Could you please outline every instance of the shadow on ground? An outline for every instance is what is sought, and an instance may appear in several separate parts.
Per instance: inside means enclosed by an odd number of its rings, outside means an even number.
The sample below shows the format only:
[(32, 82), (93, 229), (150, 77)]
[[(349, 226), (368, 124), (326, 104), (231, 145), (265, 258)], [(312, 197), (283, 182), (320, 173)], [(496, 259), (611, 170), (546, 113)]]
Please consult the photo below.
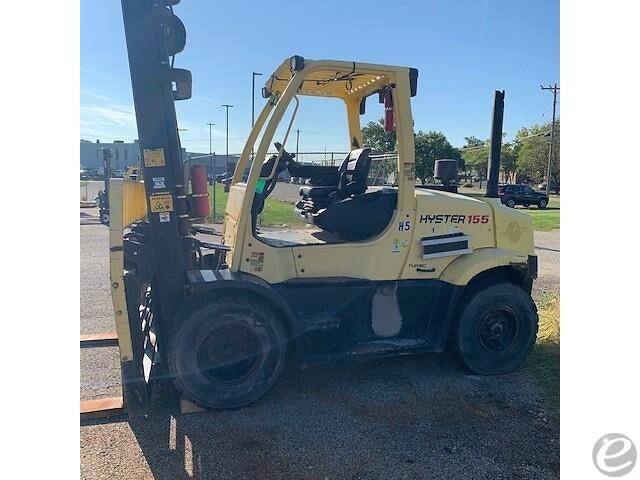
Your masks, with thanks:
[[(559, 474), (559, 431), (557, 417), (549, 411), (543, 388), (532, 378), (532, 369), (495, 377), (468, 376), (448, 354), (424, 355), (318, 367), (303, 371), (289, 370), (270, 393), (254, 405), (236, 411), (208, 412), (186, 415), (176, 414), (166, 392), (157, 399), (166, 406), (148, 417), (110, 425), (96, 424), (82, 428), (82, 448), (99, 446), (99, 455), (83, 454), (82, 478), (313, 479), (339, 479), (440, 478), (463, 479), (557, 478)], [(133, 434), (139, 449), (124, 452), (116, 446), (130, 440)]]

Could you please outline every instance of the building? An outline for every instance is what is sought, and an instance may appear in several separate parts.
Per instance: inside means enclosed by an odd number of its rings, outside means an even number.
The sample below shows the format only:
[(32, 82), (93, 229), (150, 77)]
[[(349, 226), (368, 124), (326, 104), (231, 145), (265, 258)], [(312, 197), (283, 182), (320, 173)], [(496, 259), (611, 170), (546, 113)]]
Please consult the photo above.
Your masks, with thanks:
[[(103, 172), (103, 150), (107, 149), (111, 150), (111, 169), (125, 171), (127, 166), (138, 164), (140, 155), (140, 148), (139, 141), (135, 140), (131, 144), (120, 140), (115, 140), (109, 143), (98, 140), (94, 142), (84, 139), (80, 139), (80, 169), (97, 169), (101, 175)], [(182, 149), (183, 159), (191, 164), (202, 164), (206, 166), (208, 175), (211, 175), (214, 169), (213, 166), (215, 163), (215, 174), (218, 175), (226, 172), (226, 155), (214, 154), (211, 156), (203, 153), (187, 152), (184, 148)], [(232, 173), (238, 160), (239, 155), (235, 154), (229, 154), (229, 164), (230, 170)]]
[(102, 150), (107, 149), (112, 151), (111, 162), (111, 166), (113, 170), (125, 170), (127, 166), (137, 164), (139, 157), (139, 143), (137, 139), (132, 143), (126, 143), (121, 140), (115, 140), (109, 143), (98, 140), (95, 143), (87, 140), (80, 140), (80, 164), (81, 168), (90, 169), (96, 169), (103, 174), (103, 155)]

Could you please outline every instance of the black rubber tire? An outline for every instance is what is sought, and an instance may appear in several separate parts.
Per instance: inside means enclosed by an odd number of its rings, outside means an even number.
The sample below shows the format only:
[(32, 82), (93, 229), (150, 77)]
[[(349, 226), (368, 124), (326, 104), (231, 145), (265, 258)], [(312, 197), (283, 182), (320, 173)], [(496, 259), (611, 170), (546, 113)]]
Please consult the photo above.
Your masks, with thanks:
[(547, 200), (546, 199), (542, 199), (538, 201), (538, 208), (542, 209), (546, 209), (548, 204)]
[[(177, 314), (176, 322), (179, 326), (173, 337), (170, 349), (169, 368), (177, 389), (185, 394), (199, 406), (216, 410), (241, 408), (254, 402), (264, 395), (276, 382), (283, 370), (286, 358), (286, 332), (274, 310), (265, 302), (243, 296), (220, 295), (212, 298), (205, 303), (201, 303), (184, 308)], [(247, 347), (252, 352), (250, 357), (244, 356), (250, 366), (246, 374), (236, 380), (230, 381), (211, 378), (216, 370), (213, 363), (209, 363), (210, 367), (203, 369), (200, 355), (206, 348), (205, 341), (212, 339), (218, 340), (225, 337), (219, 333), (233, 329), (242, 331), (242, 339), (249, 335), (250, 342), (245, 342), (257, 348)], [(217, 329), (218, 335), (212, 335)]]
[[(516, 285), (509, 283), (496, 283), (482, 288), (476, 288), (464, 295), (452, 332), (451, 343), (464, 365), (472, 372), (483, 375), (502, 374), (516, 370), (527, 358), (535, 342), (538, 326), (537, 309), (530, 295)], [(502, 349), (493, 349), (482, 340), (484, 326), (493, 316), (506, 312), (510, 322), (514, 323), (513, 336)]]
[(513, 199), (509, 199), (504, 203), (510, 208), (515, 208), (516, 204), (515, 200)]

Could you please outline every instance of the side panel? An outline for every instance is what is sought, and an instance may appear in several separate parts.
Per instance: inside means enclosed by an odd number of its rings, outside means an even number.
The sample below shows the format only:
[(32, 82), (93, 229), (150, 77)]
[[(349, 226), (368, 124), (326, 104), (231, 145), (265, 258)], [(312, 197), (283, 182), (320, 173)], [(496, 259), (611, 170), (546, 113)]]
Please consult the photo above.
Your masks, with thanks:
[(421, 239), (453, 234), (463, 234), (468, 237), (469, 247), (474, 250), (495, 246), (493, 209), (484, 201), (447, 192), (423, 190), (419, 190), (416, 195), (417, 201), (417, 210), (412, 228), (414, 232), (407, 261), (401, 276), (404, 279), (438, 279), (449, 264), (458, 258), (472, 255), (465, 255), (455, 254), (433, 258), (423, 258), (424, 251)]
[[(458, 294), (463, 289), (438, 280), (381, 282), (361, 279), (335, 278), (331, 279), (306, 279), (274, 285), (274, 289), (289, 305), (300, 325), (305, 359), (310, 363), (326, 359), (346, 357), (368, 352), (369, 345), (385, 345), (398, 351), (418, 348), (422, 351), (441, 351), (444, 347)], [(392, 308), (381, 305), (386, 297)]]
[(533, 228), (531, 217), (526, 213), (504, 206), (499, 199), (487, 199), (493, 206), (495, 212), (496, 234), (496, 246), (500, 248), (516, 251), (531, 255), (535, 255)]
[(528, 269), (529, 256), (525, 254), (521, 254), (513, 251), (499, 248), (487, 248), (476, 250), (473, 255), (460, 256), (450, 263), (442, 273), (440, 278), (444, 281), (457, 285), (466, 285), (473, 277), (482, 272), (492, 268), (504, 266), (515, 267), (524, 270)]
[(252, 235), (250, 223), (245, 226), (246, 231), (243, 238), (247, 239), (246, 246), (242, 252), (242, 257), (239, 263), (239, 271), (248, 273), (261, 278), (270, 284), (274, 284), (297, 277), (296, 268), (296, 262), (292, 247), (274, 247), (266, 244), (256, 239)]

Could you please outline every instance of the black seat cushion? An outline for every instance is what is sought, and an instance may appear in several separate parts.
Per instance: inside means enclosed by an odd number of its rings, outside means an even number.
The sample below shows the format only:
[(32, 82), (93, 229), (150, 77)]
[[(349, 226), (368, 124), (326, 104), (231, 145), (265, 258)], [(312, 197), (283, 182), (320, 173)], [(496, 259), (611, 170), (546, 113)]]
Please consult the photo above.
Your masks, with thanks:
[(364, 148), (351, 151), (338, 170), (339, 179), (338, 184), (338, 193), (341, 198), (346, 198), (352, 195), (357, 195), (366, 193), (368, 176), (371, 164), (370, 152), (371, 148)]
[(389, 223), (397, 204), (397, 188), (384, 188), (383, 189), (344, 199), (330, 204), (325, 208), (314, 215), (314, 224), (325, 230), (339, 234), (354, 240), (364, 239), (381, 233)]
[(314, 214), (333, 203), (343, 199), (362, 194), (366, 192), (368, 176), (371, 162), (369, 148), (352, 150), (346, 157), (339, 168), (335, 170), (337, 178), (337, 183), (327, 186), (302, 186), (299, 191), (302, 199), (295, 203), (300, 215), (306, 217), (310, 214)]

